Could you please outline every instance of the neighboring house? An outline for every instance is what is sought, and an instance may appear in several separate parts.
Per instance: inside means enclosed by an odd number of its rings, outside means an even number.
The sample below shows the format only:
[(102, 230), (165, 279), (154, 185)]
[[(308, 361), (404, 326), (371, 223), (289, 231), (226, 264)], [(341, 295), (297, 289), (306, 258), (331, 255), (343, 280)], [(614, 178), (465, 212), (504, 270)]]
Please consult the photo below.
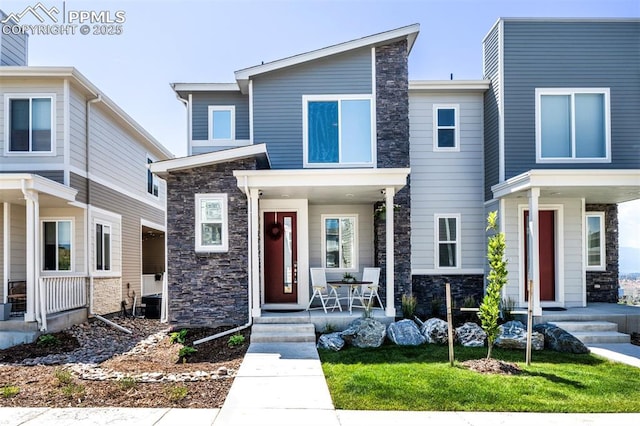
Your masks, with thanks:
[[(26, 66), (28, 61), (28, 34), (14, 34), (10, 32), (6, 35), (4, 31), (0, 31), (0, 66)], [(0, 21), (5, 20), (7, 16), (1, 9), (0, 12)], [(9, 23), (14, 23), (14, 21), (10, 19)]]
[(148, 172), (148, 162), (170, 159), (173, 155), (73, 67), (2, 66), (0, 71), (0, 199), (4, 205), (0, 210), (0, 278), (0, 299), (14, 302), (14, 311), (24, 311), (25, 322), (38, 322), (41, 329), (47, 329), (47, 316), (61, 312), (78, 314), (73, 318), (81, 319), (89, 313), (104, 314), (119, 311), (123, 305), (130, 309), (135, 297), (139, 304), (142, 293), (161, 293), (165, 266), (164, 245), (166, 188), (164, 182)]
[[(618, 236), (617, 203), (640, 199), (640, 19), (500, 19), (483, 39), (484, 75), (491, 80), (491, 88), (485, 95), (484, 143), (486, 211), (497, 210), (501, 218), (501, 228), (506, 234), (509, 281), (504, 294), (521, 306), (525, 305), (527, 270), (540, 286), (533, 286), (536, 314), (540, 314), (540, 307), (583, 307), (589, 302), (616, 302), (618, 297)], [(528, 233), (540, 238), (528, 238)]]

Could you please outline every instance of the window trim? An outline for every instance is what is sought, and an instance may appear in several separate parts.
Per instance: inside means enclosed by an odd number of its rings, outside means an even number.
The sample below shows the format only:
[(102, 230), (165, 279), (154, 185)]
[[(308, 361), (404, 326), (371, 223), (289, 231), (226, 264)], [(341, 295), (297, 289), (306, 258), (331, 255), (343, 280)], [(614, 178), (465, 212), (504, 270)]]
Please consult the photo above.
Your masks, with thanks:
[[(376, 133), (376, 118), (374, 114), (374, 106), (375, 100), (372, 94), (342, 94), (338, 95), (302, 95), (302, 114), (303, 124), (302, 129), (303, 135), (303, 168), (335, 168), (376, 167), (377, 162), (376, 153), (377, 138)], [(308, 161), (309, 149), (308, 145), (309, 141), (308, 134), (308, 103), (316, 101), (334, 101), (338, 103), (338, 127), (341, 128), (342, 115), (341, 102), (345, 100), (367, 100), (370, 104), (371, 158), (371, 162), (362, 162), (344, 163), (340, 162), (334, 163), (312, 163)], [(339, 159), (342, 155), (341, 148), (342, 144), (341, 135), (341, 131), (338, 132), (339, 148)]]
[[(433, 104), (433, 152), (460, 152), (460, 123), (459, 104)], [(454, 129), (454, 147), (440, 147), (438, 144), (438, 129)], [(454, 109), (454, 114), (455, 126), (438, 126), (438, 111), (441, 109)]]
[[(4, 156), (56, 156), (56, 93), (20, 93), (5, 93), (4, 98), (4, 117), (5, 129), (4, 133), (5, 137), (4, 152)], [(51, 99), (51, 142), (49, 151), (10, 151), (10, 101), (14, 99), (41, 99), (46, 98)], [(30, 119), (31, 117), (31, 106), (30, 108)], [(31, 126), (31, 122), (28, 124)]]
[[(113, 245), (114, 239), (113, 224), (109, 222), (102, 220), (94, 220), (94, 253), (95, 255), (93, 259), (94, 261), (94, 272), (102, 274), (108, 274), (114, 272), (113, 251)], [(105, 227), (109, 229), (110, 240), (109, 253), (109, 261), (110, 259), (109, 269), (104, 269), (104, 256), (105, 252), (104, 247), (104, 231)], [(102, 246), (103, 257), (102, 261), (103, 265), (103, 269), (98, 269), (97, 255), (98, 253), (98, 246), (99, 242)], [(97, 228), (98, 224), (103, 227), (102, 237), (102, 241), (100, 243), (97, 239)]]
[[(236, 126), (235, 109), (235, 105), (208, 105), (207, 127), (208, 141), (211, 142), (235, 141)], [(214, 128), (213, 123), (213, 111), (230, 111), (230, 122), (230, 130), (231, 130), (229, 139), (225, 138), (214, 138), (213, 135)]]
[[(359, 272), (359, 266), (359, 215), (355, 213), (344, 213), (330, 214), (321, 214), (321, 245), (322, 267), (326, 269), (329, 272), (343, 273), (344, 272)], [(336, 219), (340, 220), (349, 218), (354, 220), (354, 252), (353, 256), (354, 260), (352, 268), (328, 268), (326, 264), (326, 219)]]
[[(150, 196), (155, 198), (159, 198), (159, 179), (157, 175), (151, 172), (150, 167), (149, 169), (150, 164), (155, 163), (153, 162), (157, 161), (148, 154), (147, 153), (146, 160), (147, 177), (146, 182), (146, 193)], [(152, 192), (149, 192), (149, 178), (151, 177), (152, 188)]]
[[(43, 274), (69, 274), (75, 271), (75, 217), (46, 217), (40, 219), (40, 230), (41, 234), (40, 243), (40, 272)], [(58, 228), (57, 224), (60, 222), (70, 222), (70, 270), (59, 270), (58, 267), (59, 261), (57, 253), (56, 256), (56, 270), (44, 270), (45, 260), (45, 238), (44, 223), (55, 222), (56, 224), (56, 245), (57, 243)]]
[[(610, 110), (610, 88), (535, 88), (535, 131), (536, 153), (536, 163), (611, 163), (611, 133)], [(575, 122), (575, 94), (603, 94), (604, 103), (605, 147), (605, 157), (597, 158), (582, 158), (576, 157)], [(542, 157), (541, 112), (541, 96), (546, 95), (563, 95), (571, 97), (571, 143), (572, 157), (554, 157), (548, 158)]]
[[(605, 212), (586, 212), (585, 215), (585, 266), (587, 271), (606, 271), (606, 247)], [(600, 265), (589, 265), (589, 254), (588, 223), (588, 217), (598, 217), (600, 220)]]
[[(215, 253), (228, 252), (229, 248), (228, 239), (228, 195), (225, 193), (200, 193), (195, 195), (195, 242), (195, 251), (199, 253)], [(222, 225), (222, 236), (221, 240), (222, 244), (219, 246), (207, 246), (201, 244), (201, 226), (202, 222), (200, 205), (202, 200), (217, 200), (222, 201), (222, 217), (221, 221)], [(210, 222), (214, 224), (218, 222)]]
[[(434, 270), (445, 270), (449, 271), (454, 270), (458, 270), (462, 268), (461, 261), (461, 213), (453, 213), (449, 214), (445, 213), (436, 213), (434, 216)], [(439, 266), (440, 253), (440, 249), (439, 245), (441, 242), (439, 238), (439, 218), (453, 218), (456, 222), (456, 241), (442, 241), (442, 243), (455, 243), (456, 247), (456, 254), (455, 258), (456, 266), (453, 267)]]

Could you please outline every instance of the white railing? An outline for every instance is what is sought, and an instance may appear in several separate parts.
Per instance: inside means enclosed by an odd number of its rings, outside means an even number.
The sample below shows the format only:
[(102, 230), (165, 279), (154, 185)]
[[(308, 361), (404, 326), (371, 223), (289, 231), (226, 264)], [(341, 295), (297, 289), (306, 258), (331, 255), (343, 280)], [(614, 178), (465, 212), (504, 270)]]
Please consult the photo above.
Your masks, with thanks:
[(40, 288), (44, 298), (46, 314), (50, 314), (87, 306), (87, 278), (84, 276), (57, 276), (55, 277), (40, 277)]

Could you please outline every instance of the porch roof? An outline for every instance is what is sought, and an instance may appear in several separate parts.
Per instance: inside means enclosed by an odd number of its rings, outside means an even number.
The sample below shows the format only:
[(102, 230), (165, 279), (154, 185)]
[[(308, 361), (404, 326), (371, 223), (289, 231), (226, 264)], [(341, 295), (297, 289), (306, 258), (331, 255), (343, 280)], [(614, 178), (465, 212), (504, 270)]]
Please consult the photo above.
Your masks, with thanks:
[(531, 170), (509, 179), (492, 187), (493, 194), (496, 199), (507, 197), (521, 197), (532, 188), (540, 188), (540, 196), (547, 198), (585, 198), (586, 203), (603, 204), (620, 203), (633, 200), (640, 199), (640, 169), (620, 170), (592, 169), (570, 170), (563, 169), (561, 170)]
[(243, 192), (248, 189), (257, 189), (261, 191), (260, 199), (307, 199), (313, 203), (336, 203), (345, 204), (384, 201), (384, 189), (393, 187), (396, 193), (405, 186), (407, 178), (410, 172), (409, 168), (377, 168), (375, 169), (311, 169), (289, 170), (238, 170), (234, 171), (238, 186)]
[(14, 204), (24, 204), (26, 199), (22, 189), (38, 192), (39, 196), (39, 203), (43, 206), (54, 206), (74, 202), (78, 191), (75, 189), (38, 175), (25, 173), (0, 173), (0, 202), (6, 202)]

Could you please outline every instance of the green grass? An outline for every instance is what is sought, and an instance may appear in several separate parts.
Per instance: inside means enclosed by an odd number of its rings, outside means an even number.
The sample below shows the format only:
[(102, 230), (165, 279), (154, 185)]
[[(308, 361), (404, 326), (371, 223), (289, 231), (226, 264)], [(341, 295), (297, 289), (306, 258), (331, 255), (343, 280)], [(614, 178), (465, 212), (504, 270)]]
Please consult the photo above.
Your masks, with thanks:
[(425, 345), (417, 347), (401, 347), (393, 345), (386, 345), (376, 349), (346, 348), (339, 352), (319, 350), (323, 368), (335, 406), (339, 409), (370, 410), (480, 411), (559, 412), (640, 412), (640, 369), (611, 362), (592, 355), (563, 354), (550, 351), (534, 352), (531, 366), (526, 368), (523, 351), (511, 351), (494, 348), (493, 357), (500, 360), (515, 362), (525, 371), (519, 376), (511, 376), (476, 373), (461, 366), (462, 361), (486, 357), (486, 348), (455, 347), (456, 365), (449, 367), (447, 346)]

